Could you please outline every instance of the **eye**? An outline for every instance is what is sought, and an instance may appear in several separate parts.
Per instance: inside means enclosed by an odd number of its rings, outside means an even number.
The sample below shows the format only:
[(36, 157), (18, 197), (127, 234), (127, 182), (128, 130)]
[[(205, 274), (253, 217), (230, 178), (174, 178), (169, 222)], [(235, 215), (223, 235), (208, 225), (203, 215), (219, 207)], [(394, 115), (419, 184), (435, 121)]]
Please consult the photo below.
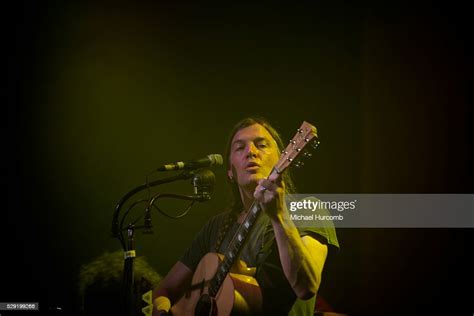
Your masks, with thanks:
[(258, 143), (257, 146), (257, 148), (263, 148), (261, 149), (266, 148), (269, 146), (265, 143)]
[(234, 151), (239, 151), (244, 149), (244, 145), (238, 145), (234, 147)]

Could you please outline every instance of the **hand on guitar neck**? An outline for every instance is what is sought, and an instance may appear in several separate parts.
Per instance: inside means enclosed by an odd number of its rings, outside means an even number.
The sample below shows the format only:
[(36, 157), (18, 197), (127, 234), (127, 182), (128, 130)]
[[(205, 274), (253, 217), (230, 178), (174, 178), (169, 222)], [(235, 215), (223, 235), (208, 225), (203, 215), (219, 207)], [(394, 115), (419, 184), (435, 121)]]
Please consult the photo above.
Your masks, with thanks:
[(286, 215), (288, 212), (285, 201), (285, 188), (281, 178), (276, 172), (269, 175), (268, 179), (263, 179), (258, 181), (258, 185), (254, 192), (254, 198), (259, 204), (263, 211), (272, 219), (277, 217)]

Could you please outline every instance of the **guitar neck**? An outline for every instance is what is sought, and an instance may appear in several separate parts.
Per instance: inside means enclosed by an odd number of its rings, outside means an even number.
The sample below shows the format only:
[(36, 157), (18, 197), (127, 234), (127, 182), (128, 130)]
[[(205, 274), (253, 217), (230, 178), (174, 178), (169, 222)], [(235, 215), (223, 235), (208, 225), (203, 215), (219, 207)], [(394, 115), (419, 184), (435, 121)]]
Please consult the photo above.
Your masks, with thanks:
[(261, 209), (258, 203), (255, 201), (251, 204), (250, 210), (242, 223), (237, 230), (229, 244), (224, 254), (224, 258), (222, 262), (221, 262), (215, 275), (211, 282), (209, 289), (209, 293), (212, 297), (216, 295), (226, 276), (229, 272), (236, 259), (239, 257), (241, 250), (261, 212)]

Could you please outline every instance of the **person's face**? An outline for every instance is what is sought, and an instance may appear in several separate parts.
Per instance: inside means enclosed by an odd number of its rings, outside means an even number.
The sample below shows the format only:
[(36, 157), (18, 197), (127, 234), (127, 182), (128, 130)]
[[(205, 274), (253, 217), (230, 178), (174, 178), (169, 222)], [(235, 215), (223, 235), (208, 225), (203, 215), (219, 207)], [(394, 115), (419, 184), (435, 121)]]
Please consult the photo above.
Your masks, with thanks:
[(233, 178), (237, 182), (240, 187), (256, 186), (258, 180), (265, 178), (269, 175), (272, 169), (279, 159), (279, 150), (275, 141), (269, 132), (261, 124), (254, 124), (238, 131), (234, 136), (231, 143), (230, 160), (231, 170), (228, 170), (228, 176)]

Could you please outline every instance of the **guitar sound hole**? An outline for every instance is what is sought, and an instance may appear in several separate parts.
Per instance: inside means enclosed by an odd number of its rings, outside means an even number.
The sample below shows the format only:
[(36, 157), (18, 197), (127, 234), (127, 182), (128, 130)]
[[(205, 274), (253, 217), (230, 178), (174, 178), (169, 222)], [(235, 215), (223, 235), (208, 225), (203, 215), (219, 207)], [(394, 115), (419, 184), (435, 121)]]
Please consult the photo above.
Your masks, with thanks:
[(200, 298), (196, 305), (195, 310), (195, 315), (198, 316), (213, 316), (217, 315), (217, 307), (215, 303), (215, 299), (207, 294), (203, 294)]

